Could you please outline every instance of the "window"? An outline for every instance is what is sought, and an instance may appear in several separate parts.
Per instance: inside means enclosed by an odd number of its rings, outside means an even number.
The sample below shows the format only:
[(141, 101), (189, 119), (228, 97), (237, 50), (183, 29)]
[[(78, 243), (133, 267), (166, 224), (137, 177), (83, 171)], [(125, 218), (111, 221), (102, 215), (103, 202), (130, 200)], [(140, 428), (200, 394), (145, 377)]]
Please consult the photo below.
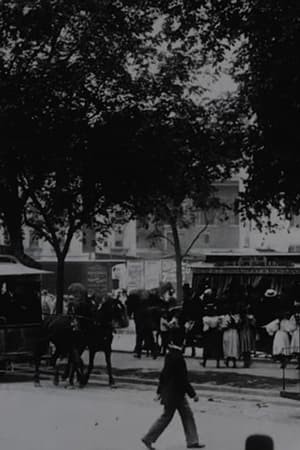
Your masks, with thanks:
[(82, 250), (84, 253), (88, 253), (93, 252), (96, 244), (96, 239), (94, 230), (86, 227), (83, 229), (82, 242)]
[(29, 248), (31, 249), (35, 249), (39, 248), (39, 240), (36, 235), (33, 231), (30, 231), (29, 240)]
[(291, 227), (300, 228), (300, 215), (292, 215), (290, 222), (290, 225)]
[(228, 207), (223, 207), (225, 208), (220, 209), (218, 218), (220, 223), (223, 223), (227, 225), (239, 225), (239, 214), (236, 214), (233, 206), (228, 205)]
[(116, 230), (115, 228), (114, 239), (114, 246), (119, 248), (122, 247), (123, 247), (124, 235), (124, 230), (122, 226), (117, 226)]
[(213, 208), (212, 208), (207, 211), (202, 211), (204, 210), (199, 211), (199, 213), (198, 220), (199, 224), (206, 225), (206, 222), (208, 225), (212, 225), (216, 224), (217, 216), (217, 210)]
[(204, 242), (205, 244), (209, 244), (210, 240), (210, 236), (209, 233), (205, 233), (204, 236)]

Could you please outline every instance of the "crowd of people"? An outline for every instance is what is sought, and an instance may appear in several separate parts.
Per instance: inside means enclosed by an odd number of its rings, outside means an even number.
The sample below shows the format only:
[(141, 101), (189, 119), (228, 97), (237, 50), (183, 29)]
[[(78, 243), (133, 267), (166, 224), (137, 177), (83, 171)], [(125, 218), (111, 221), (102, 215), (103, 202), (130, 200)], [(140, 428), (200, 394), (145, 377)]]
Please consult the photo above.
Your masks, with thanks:
[[(153, 292), (142, 292), (138, 299), (138, 308), (133, 308), (127, 300), (129, 314), (134, 319), (136, 331), (136, 345), (134, 351), (135, 356), (140, 358), (143, 350), (156, 358), (158, 354), (165, 355), (170, 339), (177, 333), (184, 333), (184, 347), (192, 347), (192, 356), (196, 356), (195, 347), (203, 348), (203, 354), (201, 364), (206, 368), (207, 361), (211, 359), (216, 360), (216, 367), (219, 367), (223, 359), (226, 367), (236, 367), (240, 360), (246, 368), (250, 367), (253, 355), (263, 355), (271, 357), (280, 362), (283, 368), (293, 357), (300, 365), (300, 330), (298, 320), (298, 305), (296, 301), (283, 302), (273, 289), (267, 289), (260, 299), (250, 304), (245, 297), (238, 302), (232, 301), (228, 298), (216, 299), (208, 285), (201, 293), (194, 294), (189, 286), (184, 286), (183, 293), (183, 302), (179, 305), (176, 301), (173, 288), (169, 288), (153, 296)], [(159, 319), (156, 313), (159, 308)]]
[[(129, 316), (135, 321), (136, 340), (134, 355), (140, 359), (144, 351), (155, 359), (159, 355), (165, 355), (168, 347), (168, 343), (174, 334), (183, 333), (185, 347), (192, 347), (192, 356), (197, 355), (195, 350), (198, 346), (203, 349), (201, 365), (205, 368), (208, 360), (214, 359), (218, 368), (223, 360), (226, 367), (236, 367), (241, 360), (245, 368), (250, 367), (253, 354), (264, 354), (280, 362), (281, 367), (285, 367), (290, 360), (295, 358), (300, 369), (300, 314), (298, 315), (299, 304), (295, 301), (283, 304), (274, 289), (268, 289), (256, 303), (250, 303), (244, 298), (240, 302), (232, 301), (228, 298), (216, 300), (209, 286), (205, 286), (203, 290), (195, 294), (189, 286), (185, 285), (183, 289), (183, 302), (178, 305), (173, 287), (169, 282), (161, 289), (147, 291), (143, 290), (128, 294), (126, 290), (120, 289), (113, 291), (111, 295), (119, 299), (127, 307)], [(42, 312), (44, 317), (50, 314), (55, 314), (55, 296), (44, 290), (42, 294)], [(70, 301), (70, 295), (65, 295), (63, 312), (67, 313)]]
[(200, 331), (202, 336), (203, 358), (202, 364), (205, 368), (207, 359), (216, 359), (216, 366), (220, 368), (220, 360), (224, 359), (227, 368), (231, 361), (234, 368), (241, 358), (245, 367), (249, 367), (251, 363), (251, 356), (259, 353), (270, 357), (280, 362), (281, 367), (285, 367), (289, 360), (295, 358), (300, 368), (300, 329), (299, 320), (300, 304), (296, 301), (282, 302), (276, 291), (272, 289), (267, 289), (261, 298), (251, 304), (245, 299), (239, 302), (222, 301), (217, 302), (213, 300), (211, 289), (207, 288), (198, 299), (188, 298), (186, 302), (195, 319), (195, 313), (200, 319)]

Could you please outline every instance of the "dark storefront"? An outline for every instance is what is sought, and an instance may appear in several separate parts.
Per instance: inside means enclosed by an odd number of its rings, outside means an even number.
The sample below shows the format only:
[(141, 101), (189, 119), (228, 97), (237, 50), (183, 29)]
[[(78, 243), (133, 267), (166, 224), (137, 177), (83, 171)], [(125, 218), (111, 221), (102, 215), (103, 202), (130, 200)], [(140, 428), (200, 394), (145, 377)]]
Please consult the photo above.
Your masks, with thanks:
[(222, 253), (212, 252), (203, 256), (203, 260), (196, 263), (192, 263), (191, 267), (193, 275), (193, 290), (200, 293), (206, 287), (212, 288), (217, 298), (227, 295), (238, 300), (241, 295), (246, 295), (251, 298), (257, 299), (264, 295), (267, 289), (272, 289), (276, 291), (278, 295), (293, 299), (300, 298), (300, 254), (268, 252), (253, 254), (239, 254), (234, 252)]
[[(65, 267), (64, 289), (66, 293), (68, 288), (72, 283), (81, 283), (87, 287), (89, 293), (94, 293), (98, 299), (104, 296), (106, 293), (114, 288), (112, 277), (112, 267), (116, 264), (118, 264), (125, 261), (122, 259), (111, 259), (107, 260), (81, 261), (66, 261)], [(47, 290), (51, 293), (55, 294), (56, 290), (56, 261), (50, 262), (42, 262), (43, 269), (54, 272), (53, 276), (42, 276), (42, 288)]]

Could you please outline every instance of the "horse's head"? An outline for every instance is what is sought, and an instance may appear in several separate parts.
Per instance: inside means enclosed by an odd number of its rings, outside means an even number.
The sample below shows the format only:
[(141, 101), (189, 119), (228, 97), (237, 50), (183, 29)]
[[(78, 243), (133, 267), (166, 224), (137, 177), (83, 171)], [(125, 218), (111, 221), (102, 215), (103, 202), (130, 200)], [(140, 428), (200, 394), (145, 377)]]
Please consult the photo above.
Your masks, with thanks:
[(115, 328), (124, 328), (128, 327), (129, 323), (127, 312), (126, 308), (122, 302), (116, 298), (111, 297), (113, 296), (108, 296), (102, 304), (98, 309), (97, 314), (97, 320), (100, 324), (105, 325), (111, 324)]
[(128, 327), (129, 323), (129, 321), (126, 306), (118, 299), (113, 299), (112, 306), (112, 319), (114, 327), (119, 328), (124, 328)]

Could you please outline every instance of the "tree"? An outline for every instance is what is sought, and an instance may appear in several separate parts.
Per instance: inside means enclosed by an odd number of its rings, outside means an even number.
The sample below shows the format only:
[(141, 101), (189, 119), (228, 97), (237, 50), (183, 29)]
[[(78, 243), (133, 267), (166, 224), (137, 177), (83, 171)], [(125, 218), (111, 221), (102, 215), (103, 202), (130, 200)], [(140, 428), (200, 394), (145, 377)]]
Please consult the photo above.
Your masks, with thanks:
[[(5, 201), (1, 207), (4, 218), (13, 242), (18, 243), (19, 253), (23, 252), (21, 227), (24, 217), (38, 233), (37, 226), (42, 224), (41, 217), (48, 223), (51, 214), (51, 225), (46, 232), (43, 224), (39, 231), (55, 248), (58, 254), (66, 254), (70, 237), (65, 227), (75, 230), (76, 226), (65, 222), (65, 211), (69, 217), (77, 210), (80, 217), (76, 223), (90, 220), (99, 207), (117, 204), (133, 205), (136, 212), (146, 203), (139, 192), (164, 201), (173, 189), (175, 179), (197, 172), (193, 168), (194, 162), (199, 171), (207, 171), (208, 182), (215, 178), (211, 173), (223, 172), (221, 160), (214, 158), (212, 151), (208, 151), (202, 162), (197, 159), (194, 151), (199, 144), (212, 143), (203, 118), (204, 108), (200, 113), (196, 101), (202, 96), (204, 89), (198, 79), (202, 69), (211, 61), (216, 63), (223, 59), (225, 46), (214, 35), (210, 26), (211, 2), (207, 0), (196, 8), (193, 2), (182, 0), (171, 2), (148, 0), (141, 3), (129, 1), (66, 0), (59, 2), (55, 0), (2, 0), (0, 14), (1, 43), (0, 64), (0, 122), (2, 140), (1, 157), (1, 188)], [(127, 168), (131, 162), (146, 164), (155, 171), (157, 187), (150, 183), (144, 188), (144, 175)], [(130, 124), (125, 141), (115, 140), (116, 129), (128, 111)], [(178, 208), (187, 191), (193, 194), (192, 175), (189, 187), (176, 194), (174, 207)], [(66, 247), (60, 246), (53, 234), (53, 225), (59, 241), (62, 235), (66, 237)], [(86, 164), (82, 173), (75, 168), (82, 167), (82, 149), (85, 149)], [(88, 200), (89, 209), (84, 203), (84, 216), (77, 204)], [(208, 193), (209, 183), (202, 183), (202, 193)], [(72, 203), (68, 208), (64, 199), (60, 201), (59, 192)], [(102, 162), (101, 167), (95, 167), (95, 160), (100, 158)], [(110, 140), (97, 140), (98, 134), (105, 136)], [(86, 182), (92, 197), (85, 195)], [(190, 172), (184, 168), (187, 160)], [(113, 147), (116, 151), (108, 154)], [(122, 166), (125, 158), (128, 163)]]
[[(116, 121), (109, 122), (101, 130), (103, 141), (110, 135), (110, 146), (107, 150), (115, 162), (114, 172), (107, 175), (101, 174), (104, 189), (115, 192), (115, 201), (125, 196), (128, 204), (134, 215), (150, 219), (158, 225), (162, 223), (169, 225), (172, 232), (172, 241), (175, 251), (177, 282), (177, 293), (180, 300), (182, 289), (182, 262), (204, 229), (198, 231), (188, 248), (182, 249), (178, 232), (180, 227), (188, 226), (187, 214), (192, 215), (197, 208), (207, 212), (212, 208), (228, 208), (216, 194), (215, 183), (228, 179), (237, 167), (240, 154), (237, 145), (241, 124), (235, 121), (235, 111), (231, 111), (231, 102), (223, 100), (212, 104), (209, 109), (202, 108), (190, 100), (182, 100), (177, 105), (178, 110), (173, 106), (171, 115), (165, 105), (152, 111), (124, 110), (122, 116), (119, 112)], [(122, 180), (121, 190), (115, 191), (113, 187), (118, 177)], [(222, 113), (222, 122), (217, 115), (221, 107)], [(118, 129), (118, 134), (113, 135), (114, 128)], [(225, 128), (229, 130), (226, 137), (224, 133)], [(113, 122), (113, 129), (109, 128)]]
[(24, 223), (32, 229), (36, 237), (50, 243), (55, 252), (57, 260), (57, 273), (56, 292), (57, 299), (56, 308), (58, 313), (62, 311), (64, 287), (64, 263), (74, 236), (82, 231), (83, 226), (89, 226), (98, 233), (98, 241), (103, 240), (110, 231), (115, 221), (120, 222), (120, 217), (115, 213), (115, 209), (101, 193), (101, 188), (91, 180), (88, 174), (81, 169), (77, 169), (69, 167), (63, 171), (63, 180), (58, 179), (58, 169), (42, 180), (42, 184), (37, 188), (36, 183), (30, 184), (30, 177), (23, 178), (24, 190), (28, 192), (28, 199), (24, 213)]
[[(92, 124), (108, 111), (116, 111), (125, 102), (132, 98), (129, 59), (132, 54), (143, 52), (141, 33), (150, 33), (157, 14), (151, 1), (144, 2), (142, 13), (140, 7), (127, 1), (102, 2), (91, 0), (87, 1), (25, 0), (2, 0), (0, 8), (0, 85), (1, 103), (0, 107), (1, 157), (0, 168), (1, 212), (10, 236), (12, 249), (19, 258), (24, 258), (22, 227), (25, 220), (37, 234), (50, 242), (57, 254), (60, 268), (59, 310), (62, 304), (62, 260), (67, 253), (72, 236), (84, 222), (89, 224), (93, 215), (98, 214), (99, 207), (105, 218), (109, 202), (103, 199), (99, 183), (92, 175), (95, 162), (88, 154), (89, 131)], [(83, 150), (87, 150), (86, 161), (82, 162)], [(65, 236), (65, 242), (61, 246), (61, 238)], [(108, 229), (105, 223), (102, 230)]]
[(298, 123), (300, 118), (299, 76), (300, 6), (299, 1), (269, 0), (262, 2), (258, 0), (249, 0), (227, 1), (212, 1), (216, 36), (227, 41), (228, 45), (235, 49), (232, 74), (239, 87), (239, 100), (237, 104), (237, 115), (244, 116), (248, 124), (248, 128), (241, 142), (243, 146), (248, 176), (246, 182), (246, 188), (241, 204), (248, 217), (259, 220), (269, 215), (273, 207), (286, 216), (299, 212), (299, 193), (300, 189), (298, 172), (300, 168)]
[[(158, 223), (162, 221), (169, 224), (173, 234), (177, 271), (177, 291), (180, 299), (182, 284), (182, 261), (188, 249), (181, 250), (178, 228), (185, 223), (185, 207), (188, 201), (192, 201), (193, 207), (207, 210), (220, 204), (214, 193), (214, 184), (229, 177), (236, 168), (240, 154), (238, 146), (241, 128), (244, 126), (237, 116), (230, 96), (210, 102), (206, 97), (207, 91), (206, 75), (212, 80), (219, 72), (219, 62), (223, 61), (226, 45), (214, 38), (209, 15), (211, 9), (210, 2), (204, 2), (200, 9), (189, 13), (182, 10), (182, 2), (178, 2), (178, 8), (162, 18), (153, 36), (154, 48), (152, 52), (132, 60), (133, 76), (137, 102), (132, 106), (125, 107), (116, 114), (106, 114), (104, 124), (96, 124), (93, 131), (95, 142), (109, 142), (108, 146), (102, 149), (101, 153), (105, 160), (113, 161), (114, 171), (109, 173), (104, 167), (100, 169), (100, 176), (104, 191), (114, 196), (116, 202), (125, 198), (134, 215), (150, 217)], [(199, 25), (203, 25), (203, 29), (199, 34)]]

